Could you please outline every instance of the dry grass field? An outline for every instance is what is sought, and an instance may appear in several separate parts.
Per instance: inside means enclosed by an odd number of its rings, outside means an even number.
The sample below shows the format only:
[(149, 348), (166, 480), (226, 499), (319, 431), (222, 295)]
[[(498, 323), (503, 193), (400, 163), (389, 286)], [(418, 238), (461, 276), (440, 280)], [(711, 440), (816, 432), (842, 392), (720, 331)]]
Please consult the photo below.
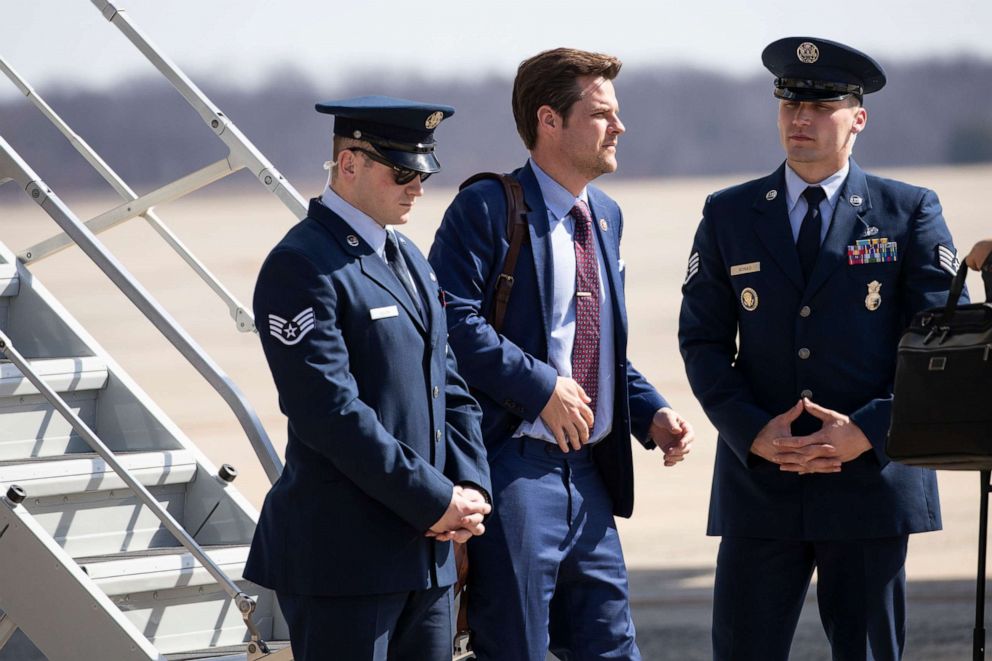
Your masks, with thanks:
[[(627, 278), (631, 360), (697, 428), (697, 441), (688, 460), (678, 467), (664, 469), (658, 455), (636, 450), (637, 508), (633, 519), (620, 524), (632, 581), (636, 614), (646, 659), (708, 659), (709, 590), (717, 543), (704, 535), (716, 435), (689, 391), (677, 346), (676, 327), (685, 262), (706, 193), (743, 180), (744, 176), (717, 178), (639, 181), (603, 180), (600, 184), (623, 205), (626, 225), (622, 253), (629, 269)], [(43, 282), (215, 463), (232, 462), (242, 473), (236, 485), (259, 505), (267, 488), (264, 476), (232, 413), (203, 380), (77, 249), (70, 249), (30, 267)], [(253, 403), (277, 448), (285, 444), (285, 426), (256, 335), (238, 333), (221, 302), (141, 219), (137, 219), (101, 235), (101, 239), (241, 387)], [(908, 659), (964, 658), (968, 655), (977, 534), (978, 478), (974, 473), (940, 473), (944, 531), (912, 538), (908, 568), (911, 602)], [(244, 304), (249, 305), (255, 274), (267, 251), (295, 221), (282, 206), (260, 188), (234, 194), (204, 191), (184, 201), (157, 208), (158, 213)], [(888, 171), (880, 173), (936, 189), (962, 256), (978, 238), (992, 234), (992, 225), (980, 191), (992, 181), (992, 166)], [(0, 240), (17, 252), (55, 232), (54, 222), (24, 197), (5, 195), (0, 204)], [(404, 231), (426, 252), (441, 216), (454, 191), (429, 189)], [(827, 659), (813, 608), (808, 608), (800, 629), (794, 658)], [(65, 200), (85, 219), (118, 204), (117, 199), (68, 196)], [(979, 278), (971, 276), (972, 292), (981, 292)]]

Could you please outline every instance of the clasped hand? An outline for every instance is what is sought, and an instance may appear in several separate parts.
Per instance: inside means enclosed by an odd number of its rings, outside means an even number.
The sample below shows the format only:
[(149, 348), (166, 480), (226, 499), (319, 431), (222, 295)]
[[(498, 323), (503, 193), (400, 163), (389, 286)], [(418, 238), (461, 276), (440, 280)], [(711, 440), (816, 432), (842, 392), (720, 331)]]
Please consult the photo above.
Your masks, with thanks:
[(485, 516), (490, 513), (491, 507), (480, 492), (473, 488), (456, 485), (453, 489), (452, 497), (447, 509), (440, 519), (432, 525), (425, 535), (439, 541), (454, 541), (460, 543), (464, 543), (473, 536), (482, 535), (485, 531), (483, 520)]
[[(803, 397), (792, 408), (769, 421), (756, 437), (750, 449), (752, 453), (780, 466), (780, 470), (802, 474), (819, 473), (836, 473), (841, 471), (842, 464), (852, 460), (871, 449), (871, 443), (857, 425), (846, 415), (820, 406)], [(805, 436), (792, 436), (791, 423), (799, 417), (804, 410), (822, 422), (821, 430)]]

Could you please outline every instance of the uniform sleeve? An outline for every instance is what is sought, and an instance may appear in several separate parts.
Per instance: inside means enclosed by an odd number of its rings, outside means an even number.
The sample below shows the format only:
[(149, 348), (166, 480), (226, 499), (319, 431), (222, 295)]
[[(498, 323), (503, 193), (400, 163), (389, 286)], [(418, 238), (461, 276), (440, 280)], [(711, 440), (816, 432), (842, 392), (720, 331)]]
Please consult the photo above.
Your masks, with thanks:
[(773, 416), (758, 405), (745, 378), (734, 366), (737, 349), (737, 303), (715, 235), (708, 200), (692, 246), (686, 279), (682, 287), (683, 296), (679, 326), (679, 344), (691, 388), (722, 439), (745, 466), (750, 466), (749, 453), (755, 437)]
[[(956, 264), (955, 250), (950, 232), (942, 215), (942, 210), (938, 197), (933, 191), (923, 190), (920, 200), (913, 212), (910, 220), (907, 245), (899, 251), (904, 262), (900, 286), (900, 302), (904, 312), (902, 322), (904, 329), (917, 313), (931, 307), (943, 306), (946, 302)], [(871, 442), (876, 457), (881, 465), (885, 466), (889, 461), (884, 449), (890, 424), (892, 395), (886, 397), (873, 399), (850, 416)], [(961, 303), (969, 302), (966, 290), (962, 295)]]
[(446, 368), (447, 372), (446, 391), (446, 461), (444, 473), (454, 483), (475, 488), (484, 494), (488, 502), (492, 503), (490, 473), (481, 431), (481, 410), (475, 400), (468, 391), (467, 386), (459, 374), (455, 354), (446, 347)]
[(501, 235), (497, 234), (493, 226), (506, 226), (506, 202), (492, 208), (475, 190), (467, 189), (460, 193), (446, 211), (430, 251), (429, 260), (447, 296), (448, 304), (446, 309), (450, 344), (457, 356), (461, 372), (467, 383), (508, 408), (513, 414), (531, 422), (536, 420), (553, 392), (558, 374), (553, 367), (529, 354), (502, 335), (498, 334), (482, 315), (487, 284), (502, 267)]
[[(451, 499), (454, 483), (412, 449), (391, 435), (379, 422), (375, 411), (359, 398), (357, 384), (350, 370), (349, 351), (339, 325), (340, 306), (333, 284), (301, 254), (286, 250), (275, 252), (266, 260), (259, 277), (254, 296), (254, 316), (259, 320), (262, 345), (279, 394), (280, 404), (295, 435), (307, 446), (330, 460), (338, 470), (372, 498), (380, 502), (418, 530), (426, 530), (443, 515)], [(296, 331), (280, 334), (293, 339), (283, 340), (272, 331), (286, 323), (296, 324)]]

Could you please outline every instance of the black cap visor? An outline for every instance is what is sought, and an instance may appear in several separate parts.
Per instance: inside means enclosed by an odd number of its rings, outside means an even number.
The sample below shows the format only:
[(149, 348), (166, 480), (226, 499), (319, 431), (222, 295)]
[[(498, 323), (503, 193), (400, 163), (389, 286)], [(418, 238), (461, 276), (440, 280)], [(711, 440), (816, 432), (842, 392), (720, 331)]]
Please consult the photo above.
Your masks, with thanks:
[(395, 166), (427, 174), (438, 173), (441, 169), (440, 164), (432, 151), (423, 151), (413, 152), (386, 148), (372, 142), (377, 152)]
[(855, 84), (791, 78), (776, 78), (774, 96), (784, 100), (807, 101), (840, 101), (853, 94), (860, 99), (864, 93), (862, 86)]

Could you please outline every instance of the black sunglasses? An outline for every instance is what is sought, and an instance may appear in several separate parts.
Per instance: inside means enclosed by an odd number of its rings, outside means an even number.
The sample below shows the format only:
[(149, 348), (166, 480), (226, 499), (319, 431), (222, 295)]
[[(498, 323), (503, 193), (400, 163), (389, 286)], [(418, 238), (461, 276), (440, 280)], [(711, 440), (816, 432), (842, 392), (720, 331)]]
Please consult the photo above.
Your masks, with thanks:
[(415, 177), (420, 176), (421, 184), (428, 179), (432, 173), (425, 173), (407, 168), (394, 165), (376, 152), (360, 147), (351, 147), (346, 151), (358, 151), (362, 153), (371, 160), (391, 168), (393, 172), (395, 183), (398, 185), (405, 185), (410, 183)]

